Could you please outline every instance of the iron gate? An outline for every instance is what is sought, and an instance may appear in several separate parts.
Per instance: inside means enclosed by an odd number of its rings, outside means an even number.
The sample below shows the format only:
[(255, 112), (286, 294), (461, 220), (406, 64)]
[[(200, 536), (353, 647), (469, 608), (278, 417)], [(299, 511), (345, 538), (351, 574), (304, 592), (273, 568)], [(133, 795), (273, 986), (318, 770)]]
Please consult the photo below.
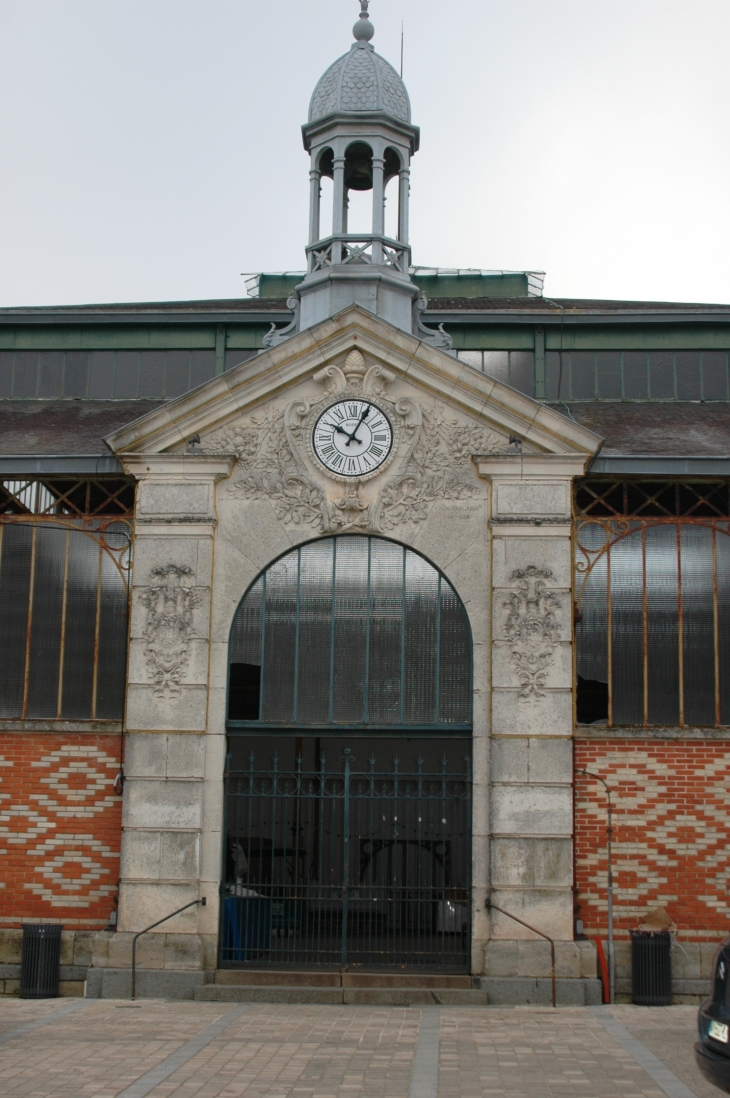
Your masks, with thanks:
[(450, 771), (446, 756), (428, 771), (420, 756), (406, 773), (396, 757), (387, 769), (378, 768), (374, 754), (363, 767), (347, 748), (331, 760), (319, 750), (313, 766), (306, 770), (300, 753), (289, 768), (280, 768), (277, 756), (263, 769), (252, 753), (247, 768), (226, 774), (226, 861), (222, 901), (221, 965), (225, 966), (405, 966), (454, 972), (469, 971), (471, 848), (471, 774), (468, 756), (458, 773)]

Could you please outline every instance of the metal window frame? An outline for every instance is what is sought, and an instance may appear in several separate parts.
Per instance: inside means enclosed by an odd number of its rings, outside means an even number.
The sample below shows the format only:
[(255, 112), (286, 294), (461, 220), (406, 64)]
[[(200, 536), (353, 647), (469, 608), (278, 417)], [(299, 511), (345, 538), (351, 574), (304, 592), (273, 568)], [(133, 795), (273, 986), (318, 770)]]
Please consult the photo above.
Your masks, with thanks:
[[(234, 614), (235, 621), (246, 599), (257, 583), (262, 579), (261, 676), (262, 685), (266, 655), (265, 643), (266, 629), (266, 577), (269, 570), (286, 557), (297, 553), (297, 594), (293, 715), (293, 720), (267, 721), (260, 718), (263, 702), (263, 688), (259, 699), (259, 721), (238, 721), (225, 717), (228, 733), (254, 733), (258, 731), (300, 732), (304, 730), (313, 735), (327, 736), (341, 733), (371, 735), (379, 730), (383, 734), (419, 731), (428, 736), (471, 733), (473, 728), (473, 637), (468, 613), (455, 587), (435, 564), (417, 550), (396, 540), (374, 535), (356, 535), (340, 534), (314, 539), (287, 550), (270, 562), (248, 587)], [(335, 628), (330, 629), (328, 721), (309, 724), (297, 723), (298, 705), (299, 608), (300, 602), (301, 549), (321, 541), (330, 540), (334, 542), (331, 605), (331, 621), (334, 621), (337, 542), (353, 536), (366, 537), (368, 542), (367, 603), (364, 696), (364, 720), (360, 722), (337, 722), (333, 721), (335, 649)], [(400, 721), (396, 723), (369, 723), (370, 670), (371, 570), (373, 540), (388, 542), (403, 551), (401, 613), (401, 628)], [(434, 717), (433, 722), (408, 722), (404, 719), (404, 680), (406, 601), (406, 554), (409, 550), (432, 567), (438, 576), (437, 605), (437, 634)], [(466, 622), (469, 645), (469, 720), (462, 722), (443, 722), (438, 719), (441, 709), (441, 650), (440, 635), (442, 585), (444, 581), (454, 594)], [(227, 679), (226, 714), (229, 710), (230, 672)], [(228, 668), (231, 664), (231, 640), (229, 636)]]
[[(119, 494), (134, 483), (118, 477), (108, 479), (113, 489), (99, 505), (90, 511), (90, 494), (93, 486), (102, 487), (104, 478), (45, 477), (17, 476), (0, 482), (8, 501), (23, 508), (19, 513), (0, 513), (0, 569), (5, 528), (12, 526), (31, 526), (32, 534), (24, 670), (22, 713), (9, 719), (15, 721), (33, 719), (28, 717), (37, 539), (39, 529), (58, 529), (66, 531), (58, 669), (58, 691), (55, 717), (43, 718), (51, 722), (67, 722), (70, 718), (62, 714), (69, 567), (72, 532), (79, 533), (91, 539), (99, 548), (95, 602), (93, 673), (91, 712), (88, 718), (72, 718), (79, 721), (109, 720), (115, 724), (124, 720), (124, 698), (118, 718), (98, 718), (96, 713), (98, 692), (102, 589), (102, 563), (105, 553), (119, 574), (125, 595), (125, 648), (128, 652), (131, 609), (131, 571), (133, 540), (133, 506), (112, 514), (99, 513), (104, 505), (117, 502)], [(67, 498), (80, 486), (86, 484), (86, 511), (82, 512)], [(21, 499), (3, 486), (12, 481), (31, 493), (31, 506), (26, 506)], [(65, 487), (48, 503), (49, 489), (57, 480)], [(114, 543), (123, 540), (122, 546)]]
[[(640, 536), (642, 561), (642, 652), (643, 720), (640, 728), (663, 727), (661, 723), (649, 721), (648, 625), (649, 619), (646, 555), (647, 531), (650, 527), (675, 526), (677, 542), (677, 620), (678, 728), (694, 727), (685, 721), (682, 555), (681, 527), (704, 527), (712, 532), (713, 580), (713, 600), (714, 724), (706, 727), (725, 728), (721, 721), (719, 606), (717, 547), (718, 533), (730, 537), (730, 506), (720, 507), (710, 497), (719, 488), (730, 489), (730, 480), (714, 478), (662, 479), (656, 476), (624, 478), (620, 477), (589, 477), (576, 481), (573, 496), (573, 551), (574, 603), (579, 613), (588, 579), (597, 563), (606, 558), (606, 585), (608, 710), (607, 728), (616, 727), (613, 720), (613, 655), (611, 549), (627, 537)], [(589, 524), (603, 527), (606, 536), (602, 547), (595, 551), (588, 550), (580, 543), (580, 531)], [(593, 492), (595, 506), (610, 508), (613, 514), (602, 514), (579, 508), (577, 498), (580, 490)], [(629, 491), (644, 493), (644, 502), (638, 512), (629, 508)], [(620, 511), (606, 500), (607, 494), (621, 488), (623, 507)], [(696, 500), (692, 506), (680, 505), (680, 490), (695, 492)], [(658, 498), (672, 487), (674, 491), (674, 511)], [(642, 509), (653, 507), (663, 510), (665, 514), (641, 514)], [(704, 507), (714, 510), (716, 515), (700, 515), (695, 512)], [(574, 636), (574, 664), (577, 658), (578, 637)], [(712, 492), (702, 492), (702, 485), (712, 488)], [(577, 684), (577, 671), (574, 666), (574, 680)], [(597, 491), (604, 484), (607, 491)], [(653, 486), (662, 486), (653, 492)]]

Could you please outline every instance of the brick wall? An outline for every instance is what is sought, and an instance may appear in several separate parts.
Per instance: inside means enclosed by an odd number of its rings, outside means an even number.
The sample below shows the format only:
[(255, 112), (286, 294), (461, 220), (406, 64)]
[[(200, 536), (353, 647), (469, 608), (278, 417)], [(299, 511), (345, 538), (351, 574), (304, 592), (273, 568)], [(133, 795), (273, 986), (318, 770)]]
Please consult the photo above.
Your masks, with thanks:
[(29, 733), (0, 733), (0, 927), (18, 927), (22, 921), (54, 921), (79, 930), (105, 928), (116, 903), (121, 829), (121, 798), (114, 794), (113, 784), (119, 768), (119, 738), (111, 735), (81, 734), (39, 734)]
[[(717, 939), (730, 931), (730, 742), (717, 741), (577, 740), (575, 766), (601, 775), (610, 785), (614, 807), (614, 915), (616, 928), (624, 938), (650, 908), (664, 906), (680, 929), (680, 940)], [(606, 934), (606, 795), (600, 783), (576, 776), (576, 884), (581, 917), (588, 935)]]

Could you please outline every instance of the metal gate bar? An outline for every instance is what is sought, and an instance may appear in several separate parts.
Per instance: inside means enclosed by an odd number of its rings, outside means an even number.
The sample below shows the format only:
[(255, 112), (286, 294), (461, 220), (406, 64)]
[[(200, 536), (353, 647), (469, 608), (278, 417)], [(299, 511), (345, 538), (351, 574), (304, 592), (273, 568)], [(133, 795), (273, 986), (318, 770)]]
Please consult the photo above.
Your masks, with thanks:
[(420, 757), (411, 771), (403, 771), (397, 757), (388, 770), (378, 769), (374, 755), (366, 769), (355, 769), (349, 748), (330, 761), (318, 748), (314, 766), (305, 770), (300, 752), (290, 769), (280, 769), (277, 755), (263, 768), (252, 753), (246, 770), (230, 771), (226, 777), (226, 861), (222, 901), (221, 965), (225, 967), (258, 966), (404, 967), (457, 972), (469, 971), (471, 852), (471, 774), (469, 757), (458, 774), (449, 770), (445, 755), (437, 772), (427, 771)]

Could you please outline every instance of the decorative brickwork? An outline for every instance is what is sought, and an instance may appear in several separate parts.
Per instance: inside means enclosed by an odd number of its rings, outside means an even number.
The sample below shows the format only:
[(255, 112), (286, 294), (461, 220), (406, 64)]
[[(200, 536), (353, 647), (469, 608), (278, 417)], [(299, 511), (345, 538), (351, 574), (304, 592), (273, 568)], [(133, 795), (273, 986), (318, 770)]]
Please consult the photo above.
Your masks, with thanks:
[(113, 785), (119, 768), (118, 739), (110, 735), (9, 733), (0, 736), (0, 926), (18, 926), (22, 921), (45, 920), (59, 921), (70, 927), (93, 929), (106, 926), (116, 902), (121, 831), (121, 798), (114, 794)]
[[(625, 937), (649, 909), (663, 905), (679, 927), (680, 939), (717, 939), (730, 930), (730, 855), (730, 741), (576, 741), (576, 770), (585, 769), (605, 778), (611, 790), (614, 807), (613, 829), (614, 917), (617, 933)], [(606, 934), (606, 795), (599, 782), (577, 775), (575, 815), (577, 899), (587, 935)]]

